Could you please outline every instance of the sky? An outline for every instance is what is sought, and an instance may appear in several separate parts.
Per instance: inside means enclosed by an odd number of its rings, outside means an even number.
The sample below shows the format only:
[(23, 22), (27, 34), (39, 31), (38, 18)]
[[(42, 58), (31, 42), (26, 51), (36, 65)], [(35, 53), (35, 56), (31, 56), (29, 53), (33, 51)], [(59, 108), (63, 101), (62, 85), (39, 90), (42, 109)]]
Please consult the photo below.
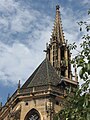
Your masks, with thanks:
[(17, 88), (18, 81), (21, 80), (21, 85), (24, 83), (37, 67), (43, 60), (45, 57), (45, 53), (42, 51), (46, 48), (46, 43), (50, 41), (51, 34), (54, 22), (55, 16), (55, 8), (57, 4), (60, 6), (60, 11), (65, 39), (68, 39), (68, 43), (72, 43), (75, 42), (78, 44), (82, 41), (81, 37), (82, 33), (80, 33), (79, 28), (77, 22), (83, 20), (88, 20), (88, 17), (87, 12), (89, 8), (90, 4), (90, 0), (77, 0), (79, 1), (73, 0), (0, 0), (0, 102), (3, 102), (3, 104), (7, 101), (7, 97), (9, 93), (11, 96), (13, 93)]

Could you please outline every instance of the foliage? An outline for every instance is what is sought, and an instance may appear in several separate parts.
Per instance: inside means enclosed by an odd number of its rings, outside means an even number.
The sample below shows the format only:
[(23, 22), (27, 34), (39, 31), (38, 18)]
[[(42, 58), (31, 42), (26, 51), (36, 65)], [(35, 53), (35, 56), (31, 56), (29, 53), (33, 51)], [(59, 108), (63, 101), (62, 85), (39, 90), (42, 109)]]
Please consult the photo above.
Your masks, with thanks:
[[(71, 62), (72, 62), (72, 64), (76, 65), (78, 69), (79, 68), (80, 69), (79, 74), (80, 79), (84, 80), (83, 81), (83, 85), (82, 83), (81, 88), (77, 88), (75, 92), (71, 97), (71, 93), (69, 94), (68, 95), (66, 99), (66, 104), (65, 102), (64, 108), (63, 110), (59, 112), (59, 119), (64, 120), (90, 120), (90, 35), (88, 34), (90, 31), (90, 24), (89, 24), (86, 22), (81, 21), (78, 23), (80, 26), (80, 31), (82, 31), (83, 24), (85, 27), (85, 31), (86, 29), (87, 34), (82, 37), (83, 41), (80, 45), (81, 51), (79, 51), (78, 55), (77, 55), (73, 58)], [(75, 43), (72, 44), (74, 45), (70, 45), (70, 49), (77, 49), (77, 47)], [(88, 16), (90, 13), (90, 9), (88, 12)]]

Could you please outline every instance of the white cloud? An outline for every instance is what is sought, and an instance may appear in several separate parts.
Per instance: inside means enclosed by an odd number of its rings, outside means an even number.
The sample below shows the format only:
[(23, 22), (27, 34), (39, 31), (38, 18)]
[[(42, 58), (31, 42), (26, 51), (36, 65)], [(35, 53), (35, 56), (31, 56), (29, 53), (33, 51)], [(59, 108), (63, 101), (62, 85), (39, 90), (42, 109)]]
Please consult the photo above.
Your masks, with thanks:
[(72, 2), (74, 0), (69, 0), (67, 1)]
[(26, 32), (31, 28), (29, 27), (33, 24), (31, 23), (34, 22), (39, 15), (40, 15), (38, 11), (32, 9), (32, 7), (30, 10), (26, 9), (23, 5), (22, 7), (19, 2), (15, 2), (14, 0), (1, 0), (0, 5), (0, 11), (2, 15), (0, 15), (0, 22), (2, 19), (2, 24), (5, 23), (4, 25), (5, 25), (8, 30), (7, 26), (6, 22), (7, 23), (9, 23), (7, 24), (11, 26), (9, 26), (8, 27), (11, 27), (8, 29), (12, 31), (11, 32), (15, 31), (18, 32)]
[[(10, 6), (11, 7), (11, 11), (12, 11), (12, 7), (16, 6), (16, 4), (15, 5), (13, 0), (0, 0), (0, 9), (1, 7), (4, 11), (4, 9), (10, 10)], [(18, 3), (16, 1), (17, 5)], [(7, 11), (6, 10), (6, 12), (7, 12)]]
[(30, 11), (26, 9), (22, 8), (22, 10), (20, 7), (18, 10), (17, 8), (17, 13), (13, 18), (11, 22), (11, 30), (19, 32), (27, 32), (30, 28), (31, 26), (32, 28), (32, 22), (36, 22), (35, 21), (40, 14), (38, 13), (40, 12), (31, 9)]
[[(50, 37), (51, 30), (48, 26), (47, 28), (39, 30), (39, 27), (37, 30), (33, 31), (33, 34), (31, 35), (28, 36), (28, 40), (27, 40), (30, 47), (28, 49), (27, 45), (23, 44), (19, 42), (14, 42), (12, 46), (7, 45), (1, 42), (0, 45), (0, 80), (4, 81), (4, 84), (9, 85), (10, 83), (17, 84), (17, 83), (19, 79), (23, 82), (22, 83), (30, 76), (32, 72), (41, 62), (44, 59), (45, 53), (43, 53), (43, 51), (45, 48), (46, 42), (48, 42)], [(32, 35), (33, 35), (35, 36), (33, 37)], [(45, 27), (44, 24), (43, 26)]]
[(2, 2), (0, 4), (0, 11), (2, 11), (4, 15), (5, 16), (1, 16), (0, 14), (1, 23), (4, 27), (5, 25), (6, 33), (3, 32), (4, 36), (7, 34), (9, 41), (11, 40), (10, 35), (11, 33), (16, 32), (24, 33), (25, 32), (31, 31), (31, 33), (28, 33), (26, 38), (25, 41), (27, 41), (28, 45), (26, 44), (21, 43), (20, 38), (23, 36), (19, 36), (11, 45), (8, 45), (4, 43), (3, 42), (4, 39), (0, 39), (1, 43), (0, 41), (0, 81), (3, 81), (4, 83), (4, 84), (8, 85), (12, 83), (16, 85), (19, 79), (23, 82), (27, 79), (35, 68), (40, 64), (41, 60), (43, 60), (45, 55), (45, 53), (43, 53), (44, 48), (45, 50), (45, 45), (47, 41), (49, 41), (51, 29), (52, 21), (50, 21), (50, 17), (43, 14), (44, 15), (39, 14), (41, 13), (35, 10), (25, 8), (18, 3), (13, 0), (2, 0)]
[(61, 10), (62, 16), (63, 21), (62, 22), (64, 28), (65, 38), (68, 39), (70, 43), (75, 42), (73, 41), (78, 41), (78, 37), (79, 31), (77, 23), (79, 20), (78, 20), (76, 16), (75, 18), (75, 15), (73, 14), (75, 14), (73, 10), (72, 9), (67, 7), (68, 8), (63, 8), (62, 6)]
[[(85, 4), (90, 4), (90, 0), (78, 0), (78, 3), (80, 4), (87, 5)], [(70, 2), (74, 2), (74, 0), (67, 0)]]
[(85, 4), (90, 4), (90, 0), (83, 0), (82, 3)]
[[(42, 60), (42, 56), (40, 56), (40, 53), (37, 51), (35, 51), (31, 49), (27, 48), (28, 47), (23, 44), (19, 43), (14, 43), (13, 46), (9, 46), (2, 43), (0, 43), (0, 80), (4, 81), (4, 84), (9, 84), (11, 83), (16, 84), (18, 82), (19, 78), (22, 82), (26, 80), (27, 78), (40, 62)], [(39, 58), (38, 59), (38, 55), (39, 53)]]

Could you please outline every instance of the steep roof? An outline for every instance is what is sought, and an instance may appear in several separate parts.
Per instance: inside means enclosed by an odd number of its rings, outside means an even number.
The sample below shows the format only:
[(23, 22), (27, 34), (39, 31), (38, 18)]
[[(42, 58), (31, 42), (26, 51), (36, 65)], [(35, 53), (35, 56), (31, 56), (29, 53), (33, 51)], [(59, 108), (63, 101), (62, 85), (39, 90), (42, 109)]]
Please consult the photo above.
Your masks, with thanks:
[(60, 79), (56, 72), (56, 71), (49, 61), (48, 59), (45, 59), (33, 73), (28, 79), (22, 87), (23, 88), (31, 87), (36, 86), (48, 85), (48, 83), (51, 83), (53, 85), (57, 85), (60, 81)]

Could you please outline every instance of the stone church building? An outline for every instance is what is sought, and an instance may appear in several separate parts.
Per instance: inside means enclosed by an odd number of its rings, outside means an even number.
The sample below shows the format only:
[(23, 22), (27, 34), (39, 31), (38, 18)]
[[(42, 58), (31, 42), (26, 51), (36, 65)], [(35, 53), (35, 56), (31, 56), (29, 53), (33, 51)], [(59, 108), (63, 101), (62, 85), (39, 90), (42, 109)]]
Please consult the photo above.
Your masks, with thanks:
[(13, 95), (9, 98), (8, 99), (4, 106), (0, 107), (0, 120), (53, 120), (53, 116), (61, 110), (63, 106), (64, 99), (65, 99), (67, 95), (66, 92), (67, 88), (76, 88), (78, 84), (76, 71), (76, 67), (75, 70), (75, 80), (72, 80), (71, 66), (70, 62), (71, 56), (67, 43), (67, 41), (65, 41), (63, 33), (61, 20), (60, 16), (59, 5), (57, 5), (56, 8), (56, 15), (53, 29), (49, 44), (46, 44), (46, 48), (45, 53), (46, 51), (46, 57), (43, 61), (37, 68), (33, 73), (26, 81), (23, 85), (23, 86), (20, 87), (20, 82), (19, 80), (18, 87), (18, 88)]

